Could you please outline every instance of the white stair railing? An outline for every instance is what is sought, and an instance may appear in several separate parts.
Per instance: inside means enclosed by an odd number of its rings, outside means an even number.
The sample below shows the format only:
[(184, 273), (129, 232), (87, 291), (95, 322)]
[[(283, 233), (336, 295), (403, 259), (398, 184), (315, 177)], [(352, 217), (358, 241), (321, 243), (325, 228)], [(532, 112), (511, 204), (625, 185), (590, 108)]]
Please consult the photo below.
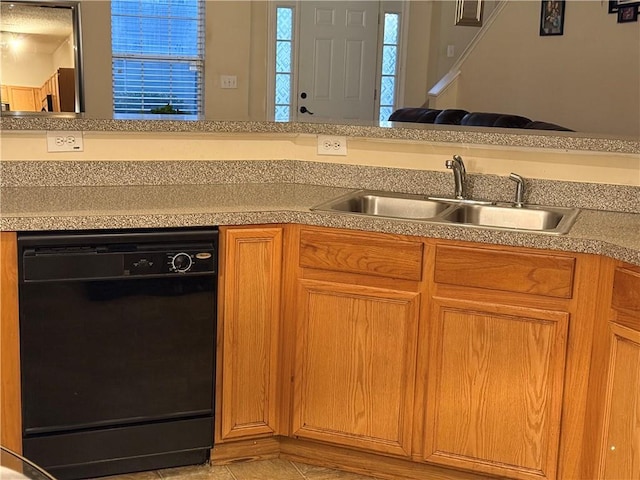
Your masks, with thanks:
[(429, 91), (427, 95), (427, 105), (431, 108), (441, 109), (457, 107), (459, 78), (462, 76), (463, 65), (467, 59), (503, 10), (509, 0), (501, 0), (491, 12), (486, 19), (478, 32), (464, 50), (463, 52), (450, 69)]

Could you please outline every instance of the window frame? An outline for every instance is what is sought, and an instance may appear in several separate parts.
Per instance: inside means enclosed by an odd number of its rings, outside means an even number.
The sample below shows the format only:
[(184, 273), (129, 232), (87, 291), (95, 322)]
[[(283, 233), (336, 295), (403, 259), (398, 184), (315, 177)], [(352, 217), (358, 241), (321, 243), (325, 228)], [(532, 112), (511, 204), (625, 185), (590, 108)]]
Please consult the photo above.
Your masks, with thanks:
[[(194, 55), (188, 54), (182, 55), (163, 52), (116, 52), (114, 48), (114, 30), (113, 25), (115, 17), (126, 16), (138, 18), (153, 18), (152, 16), (139, 14), (124, 15), (114, 14), (114, 5), (119, 1), (132, 4), (142, 4), (146, 0), (112, 0), (111, 7), (112, 41), (111, 49), (112, 59), (111, 65), (112, 85), (112, 111), (115, 118), (139, 117), (148, 115), (155, 119), (168, 114), (171, 118), (194, 119), (200, 118), (204, 115), (205, 67), (205, 34), (206, 0), (193, 0), (197, 11), (196, 25), (197, 51)], [(116, 106), (117, 98), (116, 62), (139, 61), (142, 66), (144, 62), (157, 63), (165, 62), (172, 66), (176, 65), (194, 72), (196, 84), (194, 93), (185, 96), (192, 102), (188, 103), (196, 108), (194, 112), (151, 112), (156, 109), (161, 110), (164, 102), (158, 102), (156, 107), (147, 111), (142, 110), (145, 106), (142, 99), (140, 112), (128, 112), (118, 111)], [(179, 21), (179, 17), (173, 17), (169, 15), (163, 15), (156, 18), (170, 22), (173, 18)], [(140, 98), (145, 99), (144, 80), (140, 79), (141, 85)], [(179, 77), (169, 81), (166, 86), (170, 87), (179, 81)], [(172, 102), (176, 97), (169, 95), (167, 105), (173, 106)], [(153, 90), (149, 88), (146, 92), (154, 94)], [(172, 0), (166, 0), (166, 4), (171, 4)], [(181, 106), (176, 104), (178, 110)]]

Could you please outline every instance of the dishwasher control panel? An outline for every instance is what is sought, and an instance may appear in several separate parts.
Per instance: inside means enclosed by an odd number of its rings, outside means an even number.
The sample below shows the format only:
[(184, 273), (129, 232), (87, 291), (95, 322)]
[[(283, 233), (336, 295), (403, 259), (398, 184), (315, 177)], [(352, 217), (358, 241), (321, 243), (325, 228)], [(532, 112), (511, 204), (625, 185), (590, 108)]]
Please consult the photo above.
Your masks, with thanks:
[(128, 276), (149, 275), (180, 273), (194, 273), (215, 272), (214, 252), (205, 250), (175, 250), (177, 251), (153, 252), (142, 252), (128, 253), (124, 254), (124, 275)]
[(138, 231), (76, 232), (61, 233), (51, 232), (20, 233), (18, 240), (21, 259), (19, 270), (21, 282), (75, 281), (141, 277), (216, 274), (217, 265), (218, 229), (197, 229), (191, 230), (179, 229), (162, 231)]

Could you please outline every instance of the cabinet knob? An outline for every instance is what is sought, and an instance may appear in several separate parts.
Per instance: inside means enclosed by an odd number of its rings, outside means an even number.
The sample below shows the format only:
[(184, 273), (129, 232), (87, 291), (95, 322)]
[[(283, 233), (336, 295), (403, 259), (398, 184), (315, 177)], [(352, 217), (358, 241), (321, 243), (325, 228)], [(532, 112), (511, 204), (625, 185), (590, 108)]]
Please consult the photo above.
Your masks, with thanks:
[(616, 450), (616, 446), (615, 445), (611, 445), (610, 448), (611, 451), (615, 451)]

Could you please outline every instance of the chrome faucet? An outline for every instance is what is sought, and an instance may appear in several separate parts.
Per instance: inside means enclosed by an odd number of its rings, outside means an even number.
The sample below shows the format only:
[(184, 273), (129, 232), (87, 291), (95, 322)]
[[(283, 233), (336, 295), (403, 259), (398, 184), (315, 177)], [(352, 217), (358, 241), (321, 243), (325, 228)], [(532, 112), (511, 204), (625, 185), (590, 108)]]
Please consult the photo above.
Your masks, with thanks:
[(454, 194), (456, 199), (461, 200), (466, 200), (466, 170), (464, 165), (463, 160), (460, 156), (454, 155), (452, 160), (447, 160), (445, 163), (446, 168), (453, 170), (455, 186), (455, 190)]
[(514, 173), (510, 173), (509, 179), (516, 182), (516, 189), (514, 206), (519, 208), (523, 206), (524, 200), (524, 193), (525, 189), (524, 178), (519, 175)]

